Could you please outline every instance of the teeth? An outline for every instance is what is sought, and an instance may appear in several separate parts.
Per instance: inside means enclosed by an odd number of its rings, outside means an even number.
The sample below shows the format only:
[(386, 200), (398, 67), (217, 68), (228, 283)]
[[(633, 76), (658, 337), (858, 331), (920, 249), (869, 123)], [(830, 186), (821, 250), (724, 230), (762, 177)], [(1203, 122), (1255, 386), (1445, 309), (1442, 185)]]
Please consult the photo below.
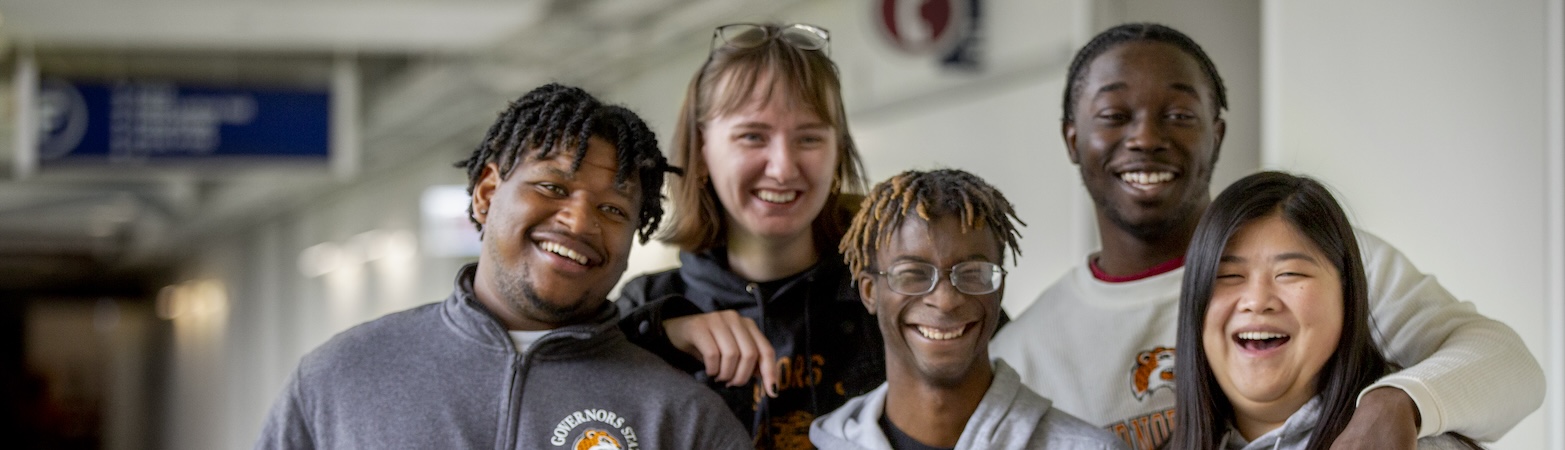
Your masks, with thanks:
[(957, 327), (949, 329), (943, 329), (925, 326), (917, 326), (919, 333), (926, 338), (934, 340), (948, 340), (960, 337), (965, 333), (965, 327)]
[(795, 191), (785, 191), (757, 190), (757, 196), (763, 200), (772, 203), (787, 203), (792, 201), (796, 198), (798, 193)]
[(1175, 177), (1172, 172), (1125, 172), (1120, 175), (1121, 179), (1128, 183), (1146, 185), (1163, 183), (1171, 180)]
[(588, 262), (586, 257), (575, 251), (554, 242), (543, 242), (539, 245), (542, 249), (573, 260), (579, 264), (586, 265)]
[(1244, 332), (1238, 333), (1237, 338), (1244, 340), (1264, 340), (1288, 337), (1288, 336), (1284, 334), (1268, 332), (1253, 331), (1251, 332)]

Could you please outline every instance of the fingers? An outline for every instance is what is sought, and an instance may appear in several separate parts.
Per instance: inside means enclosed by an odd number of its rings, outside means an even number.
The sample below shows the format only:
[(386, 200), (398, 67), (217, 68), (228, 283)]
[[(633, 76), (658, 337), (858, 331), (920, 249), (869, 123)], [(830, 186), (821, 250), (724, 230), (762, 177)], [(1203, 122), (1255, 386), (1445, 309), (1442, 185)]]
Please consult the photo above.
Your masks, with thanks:
[(753, 320), (742, 316), (732, 309), (666, 320), (663, 325), (671, 342), (676, 348), (700, 359), (710, 379), (731, 387), (747, 384), (754, 377), (759, 377), (768, 395), (775, 398), (779, 376), (774, 348)]
[(715, 339), (706, 325), (705, 321), (710, 313), (665, 320), (663, 324), (667, 336), (674, 347), (702, 361), (705, 371), (710, 375), (716, 374), (720, 366), (720, 353)]
[(727, 377), (728, 386), (732, 387), (748, 384), (752, 375), (756, 371), (758, 355), (757, 340), (764, 342), (764, 338), (758, 339), (759, 333), (753, 320), (734, 314), (732, 318), (724, 317), (724, 321), (735, 345), (735, 351), (730, 354), (725, 353), (724, 362), (724, 373), (731, 376)]
[(757, 345), (759, 365), (759, 374), (763, 387), (769, 397), (774, 398), (778, 397), (778, 367), (774, 349), (770, 342), (752, 321), (747, 321), (749, 327), (748, 329)]

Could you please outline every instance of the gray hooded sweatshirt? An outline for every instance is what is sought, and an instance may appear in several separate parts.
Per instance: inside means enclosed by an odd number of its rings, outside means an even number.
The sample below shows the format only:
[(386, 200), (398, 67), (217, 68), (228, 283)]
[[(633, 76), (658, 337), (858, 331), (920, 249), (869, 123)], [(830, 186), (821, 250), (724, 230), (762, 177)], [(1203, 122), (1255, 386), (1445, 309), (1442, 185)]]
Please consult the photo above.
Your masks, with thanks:
[[(1001, 360), (995, 360), (993, 381), (974, 413), (968, 420), (954, 449), (1125, 449), (1123, 441), (1106, 431), (1085, 422), (1062, 411), (1051, 409), (1051, 402), (1022, 385), (1016, 372)], [(813, 444), (823, 450), (853, 449), (890, 450), (892, 446), (878, 422), (884, 410), (889, 385), (882, 383), (878, 388), (864, 395), (851, 399), (841, 408), (815, 420), (810, 427), (809, 435)]]
[[(1311, 433), (1318, 422), (1321, 408), (1321, 398), (1316, 396), (1288, 418), (1282, 426), (1260, 436), (1252, 442), (1247, 442), (1236, 429), (1230, 428), (1224, 440), (1224, 448), (1228, 450), (1304, 450), (1309, 443)], [(1418, 439), (1417, 443), (1419, 450), (1466, 450), (1471, 449), (1449, 433)]]
[(594, 322), (557, 328), (534, 343), (525, 355), (517, 353), (506, 329), (472, 296), (473, 264), (460, 270), (455, 291), (447, 300), (388, 315), (344, 331), (304, 357), (274, 405), (255, 448), (262, 449), (579, 449), (738, 449), (752, 446), (745, 430), (713, 392), (625, 339), (617, 325), (618, 314), (612, 303), (606, 303)]

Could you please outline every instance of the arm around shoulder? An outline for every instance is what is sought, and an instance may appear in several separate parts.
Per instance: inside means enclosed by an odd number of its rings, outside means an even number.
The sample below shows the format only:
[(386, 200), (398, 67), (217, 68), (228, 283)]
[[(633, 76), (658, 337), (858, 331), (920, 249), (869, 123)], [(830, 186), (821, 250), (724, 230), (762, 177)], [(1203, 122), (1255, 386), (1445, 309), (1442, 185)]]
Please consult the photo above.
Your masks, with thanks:
[(1378, 342), (1389, 361), (1405, 369), (1382, 378), (1363, 392), (1382, 387), (1396, 387), (1413, 399), (1420, 417), (1419, 437), (1454, 432), (1485, 441), (1498, 439), (1541, 405), (1545, 382), (1540, 365), (1513, 328), (1478, 313), (1472, 303), (1459, 301), (1432, 277), (1419, 271), (1405, 256), (1380, 238), (1359, 230), (1357, 234), (1368, 278), (1371, 315)]

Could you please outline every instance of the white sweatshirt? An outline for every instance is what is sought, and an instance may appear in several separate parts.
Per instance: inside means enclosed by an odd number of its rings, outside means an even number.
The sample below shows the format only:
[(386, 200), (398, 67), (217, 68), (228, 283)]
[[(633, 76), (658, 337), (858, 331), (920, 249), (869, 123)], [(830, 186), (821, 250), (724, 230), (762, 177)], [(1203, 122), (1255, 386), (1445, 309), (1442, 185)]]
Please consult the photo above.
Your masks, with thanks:
[[(1056, 407), (1112, 431), (1136, 448), (1150, 448), (1169, 440), (1173, 424), (1174, 391), (1173, 372), (1179, 290), (1184, 268), (1134, 281), (1113, 284), (1095, 279), (1086, 264), (1074, 268), (1050, 287), (1025, 311), (998, 333), (991, 344), (991, 356), (1011, 363), (1029, 388), (1055, 401)], [(1405, 256), (1377, 237), (1358, 229), (1357, 236), (1368, 277), (1370, 306), (1376, 341), (1391, 363), (1407, 368), (1383, 378), (1364, 391), (1387, 385), (1405, 390), (1416, 403), (1422, 419), (1419, 437), (1455, 432), (1484, 441), (1496, 440), (1541, 404), (1545, 384), (1540, 366), (1517, 334), (1507, 325), (1478, 314), (1471, 303), (1458, 301), (1432, 277), (1419, 272)]]

